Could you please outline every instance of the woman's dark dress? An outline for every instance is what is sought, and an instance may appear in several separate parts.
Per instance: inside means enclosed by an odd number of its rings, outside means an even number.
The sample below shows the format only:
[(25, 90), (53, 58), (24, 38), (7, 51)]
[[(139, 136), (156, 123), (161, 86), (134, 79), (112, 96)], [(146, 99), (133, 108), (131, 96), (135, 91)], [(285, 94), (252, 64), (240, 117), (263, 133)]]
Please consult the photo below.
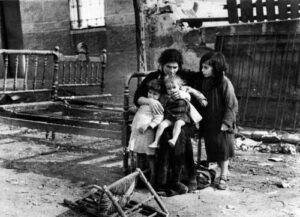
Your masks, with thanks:
[[(238, 110), (238, 103), (237, 99), (235, 95), (233, 86), (229, 79), (225, 75), (220, 83), (221, 84), (216, 84), (212, 77), (208, 78), (199, 78), (194, 85), (194, 87), (202, 92), (207, 99), (208, 105), (204, 108), (197, 107), (201, 112), (203, 119), (201, 125), (202, 130), (202, 134), (204, 138), (206, 148), (207, 156), (207, 160), (210, 162), (216, 162), (228, 160), (229, 158), (234, 156), (234, 135), (233, 133), (236, 129), (236, 117)], [(228, 126), (229, 130), (225, 132), (221, 132), (221, 127), (222, 123)]]

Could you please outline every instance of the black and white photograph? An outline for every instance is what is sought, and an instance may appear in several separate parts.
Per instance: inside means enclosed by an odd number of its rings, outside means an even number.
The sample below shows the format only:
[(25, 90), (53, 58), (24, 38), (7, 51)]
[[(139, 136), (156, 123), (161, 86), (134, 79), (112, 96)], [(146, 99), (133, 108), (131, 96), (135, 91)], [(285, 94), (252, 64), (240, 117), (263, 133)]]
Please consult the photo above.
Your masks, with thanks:
[(254, 217), (300, 217), (300, 0), (0, 0), (0, 217)]

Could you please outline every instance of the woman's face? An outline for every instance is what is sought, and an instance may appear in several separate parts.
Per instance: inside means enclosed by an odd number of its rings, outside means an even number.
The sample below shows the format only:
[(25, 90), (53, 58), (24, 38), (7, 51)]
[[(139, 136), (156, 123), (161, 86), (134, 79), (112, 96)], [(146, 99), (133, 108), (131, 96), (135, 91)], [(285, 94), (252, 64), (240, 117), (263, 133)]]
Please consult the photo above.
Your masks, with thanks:
[(202, 70), (201, 68), (204, 77), (208, 78), (209, 77), (213, 76), (213, 70), (212, 66), (206, 63), (203, 63), (202, 66)]
[(168, 63), (167, 63), (163, 65), (163, 69), (162, 69), (165, 75), (175, 75), (178, 71), (179, 70), (179, 66), (177, 62), (170, 62)]

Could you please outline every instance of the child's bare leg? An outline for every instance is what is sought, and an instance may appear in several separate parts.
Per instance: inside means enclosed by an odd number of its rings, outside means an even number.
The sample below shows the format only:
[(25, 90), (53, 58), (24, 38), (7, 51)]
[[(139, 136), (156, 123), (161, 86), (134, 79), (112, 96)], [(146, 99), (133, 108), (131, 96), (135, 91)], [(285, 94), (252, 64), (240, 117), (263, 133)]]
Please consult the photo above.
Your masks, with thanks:
[(147, 147), (154, 148), (158, 148), (158, 144), (159, 140), (163, 133), (166, 128), (172, 125), (172, 122), (166, 119), (164, 120), (160, 123), (156, 132), (155, 138), (153, 142), (154, 143), (152, 143)]
[(186, 125), (184, 124), (186, 123), (182, 120), (177, 120), (174, 124), (173, 131), (173, 135), (172, 140), (171, 138), (168, 142), (170, 146), (171, 145), (173, 147), (174, 147), (176, 143), (178, 138), (181, 131), (182, 126)]

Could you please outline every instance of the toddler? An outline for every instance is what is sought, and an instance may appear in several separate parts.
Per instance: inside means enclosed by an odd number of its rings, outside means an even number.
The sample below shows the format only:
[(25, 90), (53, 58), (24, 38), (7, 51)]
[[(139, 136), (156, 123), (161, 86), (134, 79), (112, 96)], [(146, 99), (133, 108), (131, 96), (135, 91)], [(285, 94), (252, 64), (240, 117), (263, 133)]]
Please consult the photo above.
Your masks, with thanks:
[(173, 148), (176, 143), (182, 128), (186, 123), (190, 123), (192, 118), (195, 123), (199, 122), (202, 118), (195, 108), (185, 99), (178, 99), (174, 97), (174, 94), (178, 93), (183, 85), (183, 81), (177, 76), (167, 76), (164, 78), (164, 82), (167, 94), (167, 97), (164, 108), (165, 109), (164, 113), (165, 119), (160, 123), (156, 132), (155, 138), (152, 144), (149, 145), (150, 148), (157, 148), (159, 147), (158, 143), (161, 136), (166, 128), (170, 126), (175, 126), (173, 127), (172, 136), (173, 136), (168, 142)]

